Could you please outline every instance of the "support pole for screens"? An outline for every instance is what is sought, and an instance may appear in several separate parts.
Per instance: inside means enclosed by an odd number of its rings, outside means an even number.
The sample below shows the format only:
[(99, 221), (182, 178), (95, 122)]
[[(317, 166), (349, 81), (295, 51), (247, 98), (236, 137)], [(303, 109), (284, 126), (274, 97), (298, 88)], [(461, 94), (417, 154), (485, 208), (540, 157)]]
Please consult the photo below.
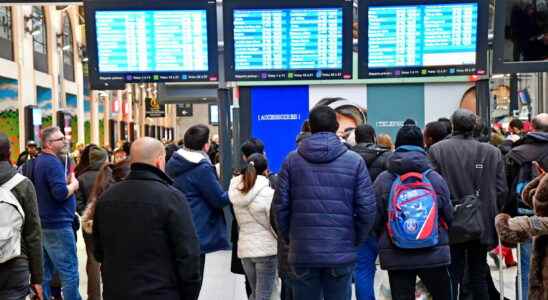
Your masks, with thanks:
[[(481, 79), (476, 82), (476, 104), (477, 112), (480, 117), (485, 129), (490, 129), (490, 98), (489, 79)], [(485, 130), (485, 131), (489, 137), (491, 130)]]
[(518, 110), (519, 109), (518, 100), (518, 84), (519, 82), (518, 75), (514, 73), (510, 75), (510, 99), (509, 116), (513, 116), (514, 111)]

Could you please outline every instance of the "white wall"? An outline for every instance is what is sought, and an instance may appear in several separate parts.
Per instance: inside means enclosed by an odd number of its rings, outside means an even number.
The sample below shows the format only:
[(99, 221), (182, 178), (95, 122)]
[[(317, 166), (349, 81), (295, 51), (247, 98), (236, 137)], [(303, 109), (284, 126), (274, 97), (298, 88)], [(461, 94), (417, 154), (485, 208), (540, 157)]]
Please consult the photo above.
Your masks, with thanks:
[(453, 112), (459, 107), (464, 92), (473, 84), (469, 83), (433, 83), (431, 84), (425, 84), (425, 98), (424, 102), (425, 108), (425, 123), (435, 121), (439, 118), (444, 117), (450, 117)]

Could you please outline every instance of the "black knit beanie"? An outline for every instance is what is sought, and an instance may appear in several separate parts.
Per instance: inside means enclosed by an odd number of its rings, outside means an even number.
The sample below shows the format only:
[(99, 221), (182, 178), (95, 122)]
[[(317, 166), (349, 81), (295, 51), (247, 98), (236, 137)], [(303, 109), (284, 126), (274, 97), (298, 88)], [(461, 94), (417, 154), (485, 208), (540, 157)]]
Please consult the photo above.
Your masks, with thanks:
[(409, 126), (404, 126), (398, 131), (395, 144), (396, 148), (407, 145), (412, 146), (424, 147), (423, 135), (421, 129), (416, 126), (411, 126), (407, 125)]

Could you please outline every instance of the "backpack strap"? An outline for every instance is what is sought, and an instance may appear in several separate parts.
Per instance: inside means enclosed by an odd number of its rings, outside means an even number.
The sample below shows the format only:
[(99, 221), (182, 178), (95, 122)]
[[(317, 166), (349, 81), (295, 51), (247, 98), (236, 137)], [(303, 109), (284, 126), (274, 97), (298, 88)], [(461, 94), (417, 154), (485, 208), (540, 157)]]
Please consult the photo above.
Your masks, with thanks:
[(18, 173), (16, 173), (13, 177), (1, 186), (0, 187), (2, 189), (6, 190), (7, 192), (12, 194), (15, 201), (8, 199), (4, 200), (4, 199), (0, 200), (0, 202), (5, 202), (15, 206), (18, 211), (23, 217), (24, 219), (25, 215), (25, 214), (23, 209), (17, 198), (13, 195), (12, 190), (14, 188), (26, 178), (22, 175)]
[(1, 186), (0, 187), (10, 191), (23, 181), (26, 177), (18, 173), (16, 173), (11, 179), (6, 182)]

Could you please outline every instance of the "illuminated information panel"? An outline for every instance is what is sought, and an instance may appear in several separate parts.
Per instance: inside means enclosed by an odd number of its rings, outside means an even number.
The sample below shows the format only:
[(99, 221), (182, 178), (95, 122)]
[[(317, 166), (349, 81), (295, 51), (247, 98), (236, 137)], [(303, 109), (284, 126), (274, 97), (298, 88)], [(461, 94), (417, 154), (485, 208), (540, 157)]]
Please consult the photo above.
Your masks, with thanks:
[(459, 3), (457, 4), (407, 5), (395, 6), (370, 6), (368, 12), (368, 71), (370, 77), (418, 76), (435, 75), (459, 75), (472, 74), (476, 73), (478, 21), (478, 3)]
[(320, 79), (343, 78), (343, 8), (292, 8), (290, 9), (237, 9), (233, 11), (233, 28), (234, 62), (235, 79)]
[(112, 74), (124, 73), (126, 82), (134, 79), (138, 81), (148, 80), (153, 81), (199, 79), (207, 79), (208, 59), (207, 10), (132, 10), (130, 11), (99, 11), (95, 12), (99, 72), (102, 80), (109, 80)]

